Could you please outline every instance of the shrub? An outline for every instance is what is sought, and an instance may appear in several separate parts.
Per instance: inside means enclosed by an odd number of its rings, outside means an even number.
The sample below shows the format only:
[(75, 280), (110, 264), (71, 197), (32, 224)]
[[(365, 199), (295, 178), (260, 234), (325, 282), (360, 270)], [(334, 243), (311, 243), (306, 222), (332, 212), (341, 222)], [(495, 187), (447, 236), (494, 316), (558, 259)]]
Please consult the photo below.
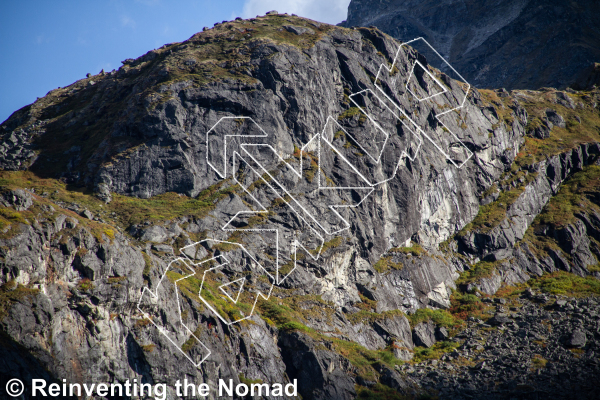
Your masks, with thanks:
[(451, 295), (451, 304), (450, 313), (457, 318), (462, 320), (466, 320), (470, 316), (481, 316), (481, 312), (485, 310), (485, 306), (477, 296), (473, 294), (466, 294), (456, 291)]
[(444, 354), (452, 351), (461, 345), (459, 343), (448, 341), (441, 341), (436, 343), (431, 348), (416, 347), (414, 350), (414, 356), (412, 361), (416, 363), (421, 362), (425, 360), (432, 359), (438, 359)]
[(416, 312), (408, 316), (411, 326), (414, 326), (421, 322), (432, 320), (435, 324), (439, 326), (443, 326), (447, 328), (454, 328), (459, 326), (463, 323), (456, 318), (446, 310), (435, 310), (424, 308), (416, 310)]
[(93, 283), (88, 278), (84, 278), (79, 282), (78, 286), (79, 290), (84, 291), (89, 291), (93, 289), (94, 287)]

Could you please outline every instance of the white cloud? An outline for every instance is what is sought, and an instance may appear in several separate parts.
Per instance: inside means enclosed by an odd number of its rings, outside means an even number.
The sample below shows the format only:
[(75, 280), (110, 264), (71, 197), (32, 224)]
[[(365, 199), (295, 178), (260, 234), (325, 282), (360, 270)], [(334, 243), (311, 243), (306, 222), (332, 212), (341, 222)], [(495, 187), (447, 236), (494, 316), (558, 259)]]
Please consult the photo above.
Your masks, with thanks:
[(131, 18), (125, 15), (122, 15), (120, 18), (121, 26), (126, 27), (135, 28), (136, 24), (136, 22)]
[(243, 17), (248, 18), (258, 15), (264, 15), (267, 11), (276, 10), (281, 13), (286, 12), (290, 14), (294, 13), (300, 16), (327, 23), (336, 24), (346, 19), (347, 15), (347, 11), (350, 0), (246, 0), (243, 9)]
[(36, 36), (35, 41), (35, 43), (39, 45), (49, 43), (52, 39), (44, 34), (43, 33), (41, 34)]

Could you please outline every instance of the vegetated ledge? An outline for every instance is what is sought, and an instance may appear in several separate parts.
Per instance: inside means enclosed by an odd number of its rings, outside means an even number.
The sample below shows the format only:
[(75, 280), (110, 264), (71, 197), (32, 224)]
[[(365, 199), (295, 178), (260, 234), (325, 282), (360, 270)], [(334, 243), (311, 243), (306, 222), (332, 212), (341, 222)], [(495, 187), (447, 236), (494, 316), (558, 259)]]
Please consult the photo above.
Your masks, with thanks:
[[(562, 269), (572, 272), (580, 276), (591, 274), (600, 278), (600, 243), (597, 238), (600, 227), (600, 205), (598, 200), (600, 195), (600, 165), (590, 165), (575, 174), (563, 183), (558, 193), (550, 200), (525, 233), (524, 239), (516, 244), (538, 260), (543, 265), (550, 263), (550, 259)], [(533, 271), (539, 275), (541, 271)]]
[(600, 242), (596, 239), (600, 230), (600, 205), (598, 201), (600, 190), (600, 167), (596, 165), (589, 165), (565, 180), (561, 185), (557, 194), (553, 196), (534, 219), (524, 234), (523, 238), (507, 249), (506, 257), (494, 261), (491, 256), (486, 260), (477, 262), (469, 267), (455, 283), (466, 291), (477, 290), (489, 294), (495, 293), (503, 282), (524, 282), (537, 277), (543, 277), (558, 270), (570, 272), (584, 279), (590, 284), (598, 281), (590, 275), (600, 279)]
[(524, 105), (531, 117), (542, 110), (553, 106), (557, 113), (564, 114), (564, 127), (554, 126), (547, 121), (552, 128), (548, 128), (549, 134), (547, 138), (530, 137), (534, 132), (529, 131), (510, 170), (503, 175), (500, 182), (483, 193), (479, 214), (455, 236), (465, 246), (466, 251), (482, 257), (495, 250), (511, 246), (523, 237), (526, 229), (547, 202), (557, 191), (562, 181), (588, 164), (595, 162), (600, 152), (600, 119), (593, 105), (593, 100), (600, 97), (600, 91), (577, 93), (576, 98), (584, 101), (575, 102), (568, 93), (555, 91), (537, 92), (512, 92)]
[(492, 259), (502, 259), (505, 250), (509, 249), (524, 237), (526, 231), (533, 221), (552, 197), (558, 193), (561, 184), (572, 175), (585, 167), (595, 162), (600, 154), (600, 141), (596, 143), (584, 143), (575, 148), (558, 155), (551, 156), (537, 164), (531, 166), (527, 174), (517, 179), (518, 186), (499, 195), (497, 200), (487, 205), (481, 206), (478, 216), (460, 232), (455, 237), (462, 251), (483, 258), (495, 253)]
[[(539, 275), (557, 268), (575, 272), (581, 276), (596, 272), (597, 258), (595, 254), (597, 246), (593, 224), (596, 213), (591, 211), (589, 217), (582, 217), (585, 213), (582, 206), (564, 206), (564, 202), (581, 204), (580, 197), (572, 196), (567, 200), (561, 184), (569, 185), (571, 176), (577, 184), (570, 184), (571, 188), (580, 184), (582, 190), (593, 191), (595, 167), (587, 167), (597, 162), (600, 151), (600, 119), (595, 105), (600, 97), (600, 89), (589, 92), (562, 92), (548, 89), (540, 91), (517, 91), (511, 92), (528, 111), (530, 119), (535, 118), (543, 125), (545, 137), (539, 137), (538, 125), (528, 124), (527, 135), (510, 170), (503, 174), (500, 181), (482, 193), (479, 213), (474, 220), (439, 248), (450, 258), (466, 265), (468, 270), (457, 283), (489, 293), (494, 293), (502, 282), (512, 283), (528, 280), (528, 274)], [(579, 254), (563, 241), (561, 246), (555, 235), (565, 235), (580, 239), (583, 228), (583, 236), (589, 235), (589, 249)], [(557, 218), (570, 221), (571, 227), (548, 226), (548, 220)], [(549, 216), (553, 209), (562, 215)], [(556, 124), (550, 122), (544, 115), (552, 117)], [(590, 179), (589, 184), (583, 184), (582, 179)], [(588, 200), (592, 201), (593, 195), (588, 195)], [(584, 202), (592, 210), (596, 208)]]
[[(587, 148), (582, 146), (600, 142), (600, 117), (594, 105), (600, 100), (600, 91), (569, 93), (548, 89), (544, 91), (513, 91), (510, 96), (517, 100), (528, 112), (527, 134), (510, 170), (503, 174), (499, 183), (487, 189), (481, 196), (483, 205), (479, 215), (461, 231), (461, 236), (470, 231), (488, 232), (498, 226), (505, 218), (507, 210), (514, 204), (530, 183), (537, 177), (531, 174), (540, 170), (541, 163), (554, 156), (567, 156), (569, 152), (581, 147), (585, 154)], [(507, 116), (506, 107), (494, 101), (494, 107), (505, 123), (510, 124), (513, 120)], [(548, 136), (543, 138), (537, 137), (531, 121), (536, 121), (544, 126)], [(549, 110), (563, 120), (564, 126), (554, 125), (544, 116)], [(481, 91), (486, 99), (490, 97), (489, 91)], [(540, 122), (540, 118), (545, 118), (545, 123)]]

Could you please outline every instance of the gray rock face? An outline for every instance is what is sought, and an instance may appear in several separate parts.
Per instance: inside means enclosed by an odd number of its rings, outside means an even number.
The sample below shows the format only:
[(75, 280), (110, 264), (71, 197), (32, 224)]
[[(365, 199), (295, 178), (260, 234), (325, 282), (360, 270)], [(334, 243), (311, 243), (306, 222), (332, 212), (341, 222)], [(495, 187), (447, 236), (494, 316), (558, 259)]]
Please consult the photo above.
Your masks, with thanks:
[(13, 207), (17, 211), (24, 211), (28, 209), (33, 203), (32, 199), (32, 195), (28, 192), (24, 190), (20, 189), (16, 189), (2, 194), (1, 203), (6, 206)]
[(154, 225), (144, 229), (141, 231), (140, 240), (150, 242), (161, 243), (165, 241), (169, 236), (166, 230), (162, 226)]
[[(394, 357), (411, 361), (415, 346), (430, 347), (440, 340), (459, 340), (429, 320), (411, 328), (406, 315), (424, 307), (449, 309), (454, 283), (476, 258), (498, 262), (497, 270), (469, 287), (491, 295), (504, 283), (525, 282), (530, 275), (559, 268), (586, 275), (595, 255), (589, 232), (600, 232), (600, 218), (592, 213), (576, 217), (578, 222), (544, 233), (560, 240), (563, 250), (540, 260), (525, 246), (515, 246), (564, 179), (596, 160), (599, 146), (589, 143), (534, 165), (538, 174), (508, 211), (506, 220), (488, 233), (473, 232), (455, 241), (450, 239), (478, 214), (481, 195), (509, 171), (524, 137), (527, 114), (517, 101), (505, 108), (503, 117), (476, 90), (469, 93), (464, 107), (440, 118), (441, 111), (459, 105), (467, 87), (428, 67), (426, 60), (409, 48), (401, 49), (396, 69), (379, 76), (380, 92), (373, 83), (382, 65), (389, 67), (400, 44), (375, 29), (348, 30), (276, 14), (259, 20), (220, 24), (217, 28), (126, 62), (119, 71), (75, 84), (65, 95), (88, 99), (84, 110), (64, 112), (58, 103), (44, 108), (42, 101), (18, 112), (2, 125), (2, 151), (11, 155), (0, 159), (3, 170), (30, 168), (40, 174), (54, 163), (56, 155), (43, 146), (49, 139), (36, 116), (58, 116), (46, 127), (53, 133), (94, 127), (96, 143), (82, 141), (59, 151), (64, 168), (55, 178), (95, 188), (98, 198), (115, 203), (97, 205), (93, 215), (85, 206), (55, 201), (52, 194), (32, 195), (25, 190), (3, 191), (1, 201), (8, 214), (22, 209), (26, 224), (15, 218), (0, 236), (1, 353), (12, 357), (17, 347), (24, 355), (15, 362), (0, 362), (0, 376), (48, 376), (59, 381), (108, 382), (137, 378), (171, 385), (185, 375), (198, 384), (227, 379), (285, 383), (297, 378), (303, 399), (352, 399), (359, 395), (356, 385), (373, 388), (379, 382), (409, 397), (421, 395), (421, 382), (401, 372)], [(124, 200), (114, 193), (152, 200), (134, 200), (150, 207), (170, 196), (199, 208), (188, 215), (178, 209), (164, 211), (171, 220), (103, 223), (103, 210)], [(225, 320), (249, 312), (230, 296), (231, 282), (268, 293), (276, 266), (282, 271), (270, 301), (258, 300), (254, 315), (236, 325)], [(447, 91), (432, 101), (417, 101), (407, 93), (405, 79), (416, 97), (432, 96), (435, 85), (424, 71), (432, 72)], [(218, 310), (208, 308), (199, 292), (212, 284)], [(223, 62), (213, 59), (214, 45), (225, 45), (234, 57)], [(516, 330), (521, 320), (513, 316), (507, 322), (496, 317), (498, 330)], [(459, 352), (485, 350), (473, 337)], [(392, 111), (397, 105), (413, 118), (415, 127)], [(205, 279), (206, 264), (226, 272)], [(261, 29), (275, 20), (272, 37), (264, 38)], [(413, 74), (408, 66), (418, 59), (425, 68)], [(208, 79), (216, 61), (222, 78)], [(97, 112), (104, 125), (88, 123)], [(254, 304), (244, 297), (239, 303), (253, 309)], [(433, 363), (422, 381), (436, 373)], [(247, 217), (263, 206), (268, 212)], [(317, 146), (316, 132), (327, 136)], [(126, 99), (119, 103), (105, 102), (112, 97)], [(304, 210), (293, 209), (292, 196)], [(483, 363), (475, 371), (485, 371), (489, 363)], [(190, 360), (204, 360), (198, 369)], [(379, 100), (363, 93), (379, 93)], [(153, 318), (145, 318), (137, 304)], [(33, 372), (22, 372), (27, 363)]]
[(566, 127), (566, 123), (563, 117), (555, 111), (550, 109), (546, 111), (546, 115), (550, 123), (561, 128), (565, 128)]
[(291, 32), (297, 35), (301, 35), (306, 33), (310, 34), (314, 34), (314, 30), (310, 29), (310, 28), (294, 26), (290, 25), (284, 25), (283, 28), (290, 32)]
[(382, 334), (383, 337), (389, 342), (393, 340), (395, 345), (399, 345), (411, 349), (415, 346), (413, 344), (411, 331), (409, 322), (407, 318), (403, 316), (392, 318), (379, 321), (374, 324), (375, 329)]
[(442, 326), (441, 327), (437, 327), (435, 333), (435, 337), (437, 341), (441, 341), (446, 340), (449, 336), (449, 334), (446, 328)]
[[(586, 79), (592, 73), (588, 72), (581, 78), (576, 77), (594, 60), (600, 59), (600, 33), (592, 15), (598, 15), (600, 11), (598, 3), (592, 0), (579, 2), (577, 8), (565, 6), (561, 1), (514, 0), (506, 1), (491, 0), (458, 2), (454, 0), (434, 1), (397, 0), (382, 2), (371, 0), (351, 0), (347, 19), (342, 26), (375, 26), (394, 37), (404, 41), (419, 37), (423, 37), (452, 64), (454, 68), (476, 87), (522, 89), (536, 89), (542, 87), (567, 87), (577, 79), (583, 89), (592, 79)], [(575, 50), (568, 44), (570, 39), (580, 43), (595, 43), (592, 47)], [(527, 24), (535, 28), (524, 30), (520, 28)], [(565, 32), (576, 32), (567, 36)]]
[[(545, 269), (540, 261), (533, 260), (525, 253), (527, 248), (519, 249), (514, 249), (514, 245), (523, 238), (525, 233), (534, 219), (541, 211), (550, 198), (558, 192), (561, 183), (570, 176), (595, 161), (600, 153), (600, 149), (596, 143), (582, 145), (574, 150), (570, 150), (562, 154), (551, 157), (535, 166), (537, 170), (537, 177), (524, 191), (508, 209), (504, 221), (497, 227), (486, 233), (476, 232), (470, 232), (458, 239), (467, 251), (472, 252), (482, 258), (489, 258), (493, 260), (503, 260), (514, 256), (522, 262), (521, 268), (525, 271), (533, 271), (537, 268)], [(574, 225), (555, 232), (547, 232), (554, 235), (561, 243), (565, 243), (565, 249), (568, 254), (572, 253), (578, 260), (575, 264), (579, 266), (589, 265), (592, 259), (586, 240), (586, 225), (582, 222), (578, 222)], [(495, 293), (501, 281), (498, 281), (495, 289), (483, 290), (487, 293)]]
[(436, 340), (436, 329), (435, 325), (431, 322), (421, 322), (414, 327), (413, 332), (413, 341), (415, 345), (429, 348), (435, 344)]
[(305, 335), (298, 332), (281, 336), (280, 343), (282, 350), (282, 356), (287, 365), (286, 372), (291, 379), (298, 379), (299, 391), (303, 398), (312, 399), (328, 398), (333, 399), (354, 399), (356, 395), (353, 380), (347, 375), (353, 368), (347, 360), (332, 352), (324, 350), (316, 350), (314, 341)]
[[(393, 352), (395, 357), (403, 361), (409, 361), (413, 359), (414, 355), (412, 352), (404, 348), (394, 348)], [(401, 345), (402, 343), (398, 344)]]

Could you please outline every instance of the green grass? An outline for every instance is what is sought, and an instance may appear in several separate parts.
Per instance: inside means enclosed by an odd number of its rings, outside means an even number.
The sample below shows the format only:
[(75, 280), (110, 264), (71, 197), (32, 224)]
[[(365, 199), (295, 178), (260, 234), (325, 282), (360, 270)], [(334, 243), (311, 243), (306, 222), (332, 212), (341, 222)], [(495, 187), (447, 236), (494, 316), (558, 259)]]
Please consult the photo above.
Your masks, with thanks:
[(452, 351), (459, 347), (460, 343), (448, 341), (440, 341), (435, 343), (432, 347), (428, 348), (420, 347), (415, 347), (414, 352), (414, 356), (411, 362), (418, 363), (426, 360), (435, 359), (440, 359), (444, 354)]
[(345, 239), (342, 237), (338, 236), (328, 241), (323, 243), (323, 245), (319, 248), (310, 251), (312, 255), (320, 254), (324, 254), (327, 250), (338, 247), (343, 243)]
[(393, 269), (396, 270), (400, 270), (404, 267), (402, 263), (397, 263), (392, 261), (392, 257), (390, 256), (385, 256), (381, 258), (373, 265), (373, 266), (376, 271), (380, 273), (384, 273)]
[[(216, 280), (216, 274), (212, 273), (207, 273), (202, 288), (202, 296), (225, 320), (234, 321), (243, 318), (240, 312), (248, 315), (252, 307), (251, 293), (248, 291), (243, 291), (237, 303), (233, 303), (217, 288), (222, 284)], [(195, 301), (200, 305), (203, 304), (199, 297), (199, 293), (203, 274), (198, 273), (193, 276), (182, 280), (177, 283), (179, 289), (183, 295)], [(184, 276), (172, 271), (167, 271), (166, 276), (171, 282), (175, 282)]]
[[(529, 182), (525, 182), (517, 187), (501, 192), (498, 197), (494, 202), (479, 207), (479, 211), (475, 218), (460, 231), (459, 235), (464, 235), (468, 232), (475, 231), (483, 233), (487, 233), (499, 225), (502, 221), (506, 219), (506, 213), (508, 209), (518, 198), (525, 190), (526, 186)], [(529, 174), (529, 176), (534, 177), (534, 174)]]
[[(598, 201), (600, 190), (600, 166), (590, 165), (575, 174), (564, 182), (556, 195), (552, 197), (540, 213), (536, 217), (524, 235), (523, 242), (527, 243), (531, 251), (539, 258), (547, 257), (549, 249), (563, 254), (568, 261), (572, 257), (564, 252), (552, 235), (536, 234), (535, 232), (540, 231), (545, 228), (560, 229), (570, 224), (575, 223), (577, 219), (576, 215), (581, 214), (600, 213), (600, 207)], [(590, 272), (594, 272), (595, 266), (591, 266)]]
[(548, 203), (540, 214), (536, 219), (535, 224), (552, 224), (557, 227), (561, 227), (574, 222), (576, 218), (575, 214), (593, 211), (600, 212), (600, 207), (596, 203), (598, 194), (600, 191), (600, 166), (595, 165), (591, 165), (576, 173), (562, 184), (559, 191)]
[(399, 247), (393, 248), (388, 251), (390, 253), (395, 253), (410, 254), (414, 256), (419, 257), (422, 255), (426, 255), (428, 254), (426, 250), (421, 247), (418, 243), (412, 243), (412, 245), (408, 247)]
[[(195, 198), (189, 197), (175, 193), (166, 193), (146, 199), (115, 194), (112, 195), (113, 200), (106, 204), (85, 188), (78, 188), (67, 185), (59, 180), (48, 178), (41, 178), (31, 172), (25, 171), (12, 172), (8, 171), (0, 171), (0, 191), (21, 188), (34, 189), (36, 194), (49, 193), (46, 198), (36, 196), (35, 203), (39, 205), (52, 205), (56, 210), (58, 202), (78, 204), (82, 208), (86, 208), (94, 214), (113, 224), (125, 229), (132, 225), (147, 221), (158, 223), (184, 216), (203, 218), (213, 209), (218, 201), (240, 190), (237, 185), (227, 186), (228, 180), (222, 181), (204, 190)], [(30, 210), (19, 213), (9, 208), (0, 207), (0, 228), (19, 222), (24, 223), (30, 223), (40, 211), (34, 207)], [(69, 210), (61, 209), (60, 213), (77, 219), (80, 224), (87, 227), (98, 237), (104, 235), (111, 239), (115, 237), (115, 230), (110, 226), (86, 219)]]
[[(366, 120), (367, 117), (365, 115), (358, 107), (351, 107), (338, 116), (338, 120), (342, 121), (346, 119), (351, 119), (358, 114), (359, 118), (359, 124), (363, 124)], [(346, 137), (346, 134), (342, 136)]]
[(394, 357), (391, 347), (383, 350), (369, 350), (356, 343), (335, 338), (330, 338), (323, 335), (314, 335), (312, 338), (330, 341), (335, 352), (348, 359), (353, 366), (357, 368), (358, 374), (369, 380), (376, 380), (378, 375), (376, 367), (380, 363), (392, 368), (397, 365), (402, 365), (404, 362)]
[(486, 306), (480, 299), (480, 298), (473, 294), (463, 293), (459, 291), (454, 291), (451, 297), (451, 306), (449, 311), (454, 317), (465, 321), (470, 316), (482, 319), (487, 319), (490, 315), (486, 315), (490, 310), (490, 306)]
[[(186, 80), (194, 87), (200, 88), (217, 81), (228, 79), (252, 86), (258, 83), (248, 71), (256, 67), (251, 64), (254, 46), (276, 44), (306, 49), (311, 47), (332, 29), (346, 30), (325, 24), (315, 26), (308, 20), (291, 16), (270, 15), (256, 19), (255, 24), (248, 20), (228, 22), (192, 36), (189, 40), (154, 50), (155, 58), (147, 61), (137, 61), (124, 65), (117, 74), (96, 75), (76, 82), (66, 87), (53, 90), (47, 95), (17, 112), (14, 120), (24, 121), (18, 128), (26, 128), (37, 120), (48, 121), (43, 129), (47, 132), (34, 139), (40, 153), (32, 168), (42, 177), (57, 177), (65, 170), (71, 158), (64, 153), (74, 146), (81, 147), (77, 168), (84, 175), (88, 173), (87, 166), (107, 164), (129, 158), (135, 149), (143, 145), (141, 140), (128, 135), (117, 137), (111, 134), (115, 123), (124, 123), (128, 120), (139, 120), (175, 95), (164, 86)], [(286, 31), (281, 26), (291, 24), (311, 28), (313, 32), (299, 35)], [(186, 59), (196, 59), (196, 65), (186, 65)], [(126, 116), (121, 111), (125, 109), (129, 110)], [(136, 104), (133, 108), (128, 108), (127, 104)]]
[(126, 277), (110, 277), (107, 279), (107, 283), (113, 285), (119, 284), (127, 279)]
[(471, 269), (462, 273), (459, 278), (456, 282), (457, 285), (459, 285), (477, 282), (483, 278), (488, 278), (492, 276), (497, 267), (500, 263), (500, 261), (489, 262), (487, 261), (480, 261), (471, 267)]
[(7, 316), (10, 309), (15, 303), (20, 301), (26, 297), (31, 296), (35, 296), (40, 292), (36, 289), (32, 289), (17, 283), (14, 281), (9, 281), (0, 287), (0, 322)]
[(190, 351), (192, 348), (198, 344), (198, 340), (195, 339), (200, 337), (202, 333), (202, 329), (201, 326), (198, 326), (193, 335), (189, 337), (187, 341), (182, 345), (181, 350), (186, 353)]
[(545, 293), (559, 295), (566, 295), (572, 297), (600, 296), (600, 280), (590, 276), (584, 278), (564, 271), (559, 271), (543, 275), (541, 277), (532, 279), (527, 282), (533, 288), (538, 289)]
[[(391, 367), (404, 363), (395, 358), (391, 348), (380, 350), (369, 350), (356, 343), (324, 335), (304, 325), (302, 321), (312, 313), (312, 317), (323, 318), (323, 316), (334, 312), (332, 305), (327, 305), (316, 296), (294, 296), (290, 298), (280, 299), (272, 298), (267, 301), (259, 301), (257, 305), (260, 316), (268, 323), (284, 331), (301, 331), (308, 335), (318, 342), (330, 342), (330, 348), (337, 353), (348, 359), (361, 375), (374, 380), (377, 376), (376, 365), (381, 363)], [(305, 310), (306, 305), (305, 300), (321, 303), (321, 307), (314, 311)], [(383, 313), (379, 318), (385, 318), (396, 314), (396, 312)], [(329, 307), (331, 312), (326, 311)]]
[(548, 360), (544, 358), (540, 355), (539, 354), (535, 354), (532, 359), (531, 361), (532, 367), (533, 370), (537, 370), (545, 368), (548, 362)]
[(598, 265), (587, 266), (588, 271), (591, 273), (593, 273), (600, 272), (600, 264), (596, 264)]
[[(462, 229), (459, 235), (464, 235), (471, 231), (486, 233), (499, 225), (506, 217), (506, 211), (524, 191), (526, 186), (536, 178), (537, 174), (528, 172), (530, 166), (550, 157), (575, 148), (583, 143), (600, 142), (600, 116), (591, 103), (600, 101), (600, 92), (581, 92), (576, 95), (572, 95), (576, 101), (583, 101), (585, 106), (576, 110), (564, 107), (552, 100), (553, 91), (544, 91), (540, 92), (525, 92), (525, 99), (522, 103), (529, 115), (528, 131), (534, 129), (541, 124), (541, 120), (545, 115), (545, 110), (550, 108), (555, 110), (564, 117), (567, 123), (567, 128), (552, 127), (549, 139), (538, 139), (527, 136), (516, 157), (510, 171), (504, 175), (498, 186), (501, 191), (498, 199), (492, 203), (480, 207), (478, 214), (473, 221)], [(493, 91), (479, 90), (483, 97), (495, 108), (501, 120), (507, 125), (511, 125), (514, 120), (507, 102), (513, 102), (508, 98), (499, 98)], [(576, 204), (576, 198), (569, 199), (558, 199), (554, 204), (561, 203), (553, 214), (556, 218), (570, 219), (572, 215), (572, 204)], [(491, 188), (482, 194), (482, 198), (491, 193)], [(581, 123), (576, 121), (574, 117), (580, 117)]]
[[(539, 139), (526, 137), (524, 145), (520, 149), (515, 163), (520, 166), (530, 165), (540, 161), (550, 156), (556, 155), (576, 147), (583, 143), (600, 142), (600, 115), (593, 106), (594, 102), (598, 103), (600, 92), (579, 92), (575, 94), (568, 94), (574, 101), (584, 103), (584, 108), (571, 109), (556, 103), (553, 99), (554, 90), (537, 92), (525, 92), (525, 100), (520, 101), (527, 111), (532, 124), (529, 128), (534, 128), (537, 120), (545, 117), (545, 110), (549, 108), (557, 111), (566, 121), (566, 128), (553, 127), (550, 133), (550, 137), (546, 139)], [(575, 117), (580, 118), (581, 123), (577, 122)]]
[(154, 351), (156, 347), (156, 345), (154, 344), (147, 344), (149, 345), (145, 345), (141, 346), (142, 350), (149, 353)]
[(413, 327), (421, 322), (425, 322), (430, 320), (434, 322), (437, 326), (443, 326), (450, 329), (459, 327), (462, 323), (462, 322), (446, 310), (436, 309), (420, 308), (415, 313), (408, 315), (411, 327)]
[(513, 99), (509, 97), (499, 97), (495, 91), (491, 90), (483, 89), (478, 90), (481, 95), (482, 100), (484, 100), (484, 104), (487, 103), (486, 106), (490, 106), (494, 108), (498, 116), (499, 121), (505, 125), (509, 128), (513, 126), (514, 120), (514, 113), (511, 107), (514, 103)]
[(144, 251), (141, 251), (142, 255), (144, 259), (145, 265), (143, 272), (143, 276), (145, 280), (149, 280), (149, 274), (153, 266), (152, 260), (151, 259), (149, 255)]
[(94, 289), (94, 285), (91, 280), (87, 278), (84, 278), (78, 283), (77, 288), (81, 291), (88, 292)]
[(298, 321), (298, 313), (285, 304), (278, 305), (274, 299), (267, 301), (259, 301), (258, 307), (261, 317), (271, 324), (279, 328), (280, 329), (289, 331), (296, 330), (307, 332), (312, 332), (312, 330)]
[(239, 374), (239, 378), (240, 382), (245, 384), (249, 386), (252, 384), (261, 384), (264, 382), (260, 379), (256, 379), (254, 380), (246, 378), (244, 374)]

